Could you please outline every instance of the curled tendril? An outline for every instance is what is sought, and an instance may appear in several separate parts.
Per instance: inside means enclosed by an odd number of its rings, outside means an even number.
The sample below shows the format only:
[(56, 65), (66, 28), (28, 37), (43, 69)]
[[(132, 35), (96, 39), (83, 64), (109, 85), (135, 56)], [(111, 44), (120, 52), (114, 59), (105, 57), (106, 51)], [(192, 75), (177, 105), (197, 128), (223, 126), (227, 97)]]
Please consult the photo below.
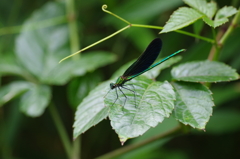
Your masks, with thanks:
[(124, 22), (130, 25), (131, 25), (131, 23), (117, 15), (107, 10), (106, 10), (108, 6), (105, 4), (103, 5), (102, 6), (102, 10), (107, 13), (112, 15)]
[(102, 6), (102, 10), (104, 11), (108, 11), (106, 10), (108, 6), (105, 4), (103, 5)]

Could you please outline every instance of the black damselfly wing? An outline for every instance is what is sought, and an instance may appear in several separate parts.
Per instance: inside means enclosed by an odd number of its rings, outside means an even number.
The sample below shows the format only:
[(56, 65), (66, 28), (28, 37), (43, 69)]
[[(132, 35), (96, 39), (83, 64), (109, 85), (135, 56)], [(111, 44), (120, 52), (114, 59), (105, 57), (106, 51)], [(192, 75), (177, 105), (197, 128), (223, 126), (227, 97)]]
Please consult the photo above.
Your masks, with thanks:
[(127, 77), (129, 77), (129, 81), (131, 78), (131, 76), (133, 76), (142, 72), (151, 66), (157, 58), (161, 50), (162, 46), (162, 42), (160, 38), (156, 38), (150, 43), (146, 49), (138, 59), (126, 70), (122, 76)]

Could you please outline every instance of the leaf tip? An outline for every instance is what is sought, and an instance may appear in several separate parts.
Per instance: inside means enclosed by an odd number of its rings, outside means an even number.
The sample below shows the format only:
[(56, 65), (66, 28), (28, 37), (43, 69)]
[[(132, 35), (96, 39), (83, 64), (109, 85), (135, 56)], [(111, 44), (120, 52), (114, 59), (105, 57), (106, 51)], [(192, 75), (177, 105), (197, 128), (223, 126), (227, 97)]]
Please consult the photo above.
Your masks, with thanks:
[(123, 146), (125, 142), (126, 142), (128, 138), (124, 136), (119, 135), (119, 139), (121, 143), (122, 147)]

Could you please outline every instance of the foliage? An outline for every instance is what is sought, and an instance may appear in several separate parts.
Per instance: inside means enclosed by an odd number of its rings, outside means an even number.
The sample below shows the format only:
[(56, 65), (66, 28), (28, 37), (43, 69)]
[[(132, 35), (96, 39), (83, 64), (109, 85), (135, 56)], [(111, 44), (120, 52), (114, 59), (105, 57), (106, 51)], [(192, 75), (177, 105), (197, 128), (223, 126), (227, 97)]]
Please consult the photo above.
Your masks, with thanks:
[[(49, 144), (52, 151), (48, 155), (36, 153), (41, 158), (56, 158), (56, 156), (62, 156), (69, 158), (79, 157), (79, 137), (83, 136), (81, 157), (86, 158), (94, 158), (108, 151), (113, 151), (99, 158), (158, 158), (163, 155), (167, 158), (192, 158), (201, 158), (207, 154), (212, 158), (218, 158), (223, 156), (214, 154), (210, 155), (206, 152), (202, 151), (195, 154), (183, 150), (173, 153), (171, 149), (174, 144), (174, 135), (184, 134), (187, 138), (190, 131), (195, 138), (201, 140), (198, 129), (206, 131), (205, 135), (224, 135), (239, 132), (239, 110), (236, 106), (239, 101), (239, 79), (240, 59), (238, 55), (239, 46), (237, 40), (240, 34), (239, 25), (240, 13), (236, 8), (238, 3), (229, 4), (225, 1), (209, 2), (205, 0), (183, 0), (163, 1), (157, 0), (151, 1), (137, 0), (125, 1), (120, 4), (116, 1), (103, 1), (107, 4), (100, 8), (102, 4), (95, 1), (79, 2), (71, 0), (64, 2), (50, 2), (44, 1), (36, 7), (37, 3), (19, 15), (21, 26), (13, 26), (18, 24), (16, 11), (8, 21), (0, 14), (1, 21), (0, 26), (0, 73), (1, 77), (0, 98), (1, 114), (1, 128), (0, 139), (3, 158), (13, 158), (13, 147), (22, 147), (13, 144), (14, 136), (19, 136), (18, 131), (24, 131), (21, 127), (25, 121), (36, 122), (35, 117), (42, 119), (41, 125), (34, 128), (38, 131), (32, 133), (33, 127), (29, 132), (42, 139), (44, 135), (48, 137), (49, 143), (54, 143), (49, 139), (59, 139), (55, 131), (51, 137), (49, 127), (56, 127), (63, 145), (65, 152), (53, 149), (54, 144)], [(118, 90), (110, 90), (109, 84), (117, 79), (134, 61), (159, 31), (163, 44), (161, 58), (181, 49), (188, 49), (179, 56), (174, 57), (140, 76), (126, 83), (126, 89), (122, 89), (123, 93)], [(111, 127), (115, 130), (122, 145), (130, 138), (135, 138), (127, 142), (127, 146), (114, 151), (119, 146), (112, 130), (101, 120), (109, 118)], [(35, 158), (34, 154), (27, 155), (19, 151), (16, 157)], [(73, 124), (73, 143), (67, 132), (71, 132)], [(185, 149), (194, 150), (193, 146), (189, 146), (184, 142)], [(91, 147), (95, 146), (96, 153), (89, 153)], [(54, 124), (48, 121), (47, 114), (52, 117)], [(47, 132), (43, 135), (39, 134), (41, 127)], [(232, 156), (224, 155), (232, 158), (237, 158), (233, 152)], [(1, 7), (0, 13), (8, 11)], [(73, 57), (60, 62), (65, 57)], [(21, 115), (18, 110), (31, 119)], [(1, 6), (6, 3), (10, 2), (0, 2)], [(126, 26), (119, 29), (125, 22)], [(71, 120), (74, 113), (75, 121)], [(218, 147), (217, 141), (213, 147)], [(150, 30), (156, 28), (158, 32)], [(80, 50), (80, 46), (87, 46)], [(15, 112), (12, 108), (19, 108)], [(110, 143), (112, 138), (115, 143)], [(57, 155), (52, 152), (58, 151)], [(44, 125), (48, 125), (46, 130)], [(111, 149), (109, 145), (114, 145)], [(159, 26), (166, 23), (163, 27)]]

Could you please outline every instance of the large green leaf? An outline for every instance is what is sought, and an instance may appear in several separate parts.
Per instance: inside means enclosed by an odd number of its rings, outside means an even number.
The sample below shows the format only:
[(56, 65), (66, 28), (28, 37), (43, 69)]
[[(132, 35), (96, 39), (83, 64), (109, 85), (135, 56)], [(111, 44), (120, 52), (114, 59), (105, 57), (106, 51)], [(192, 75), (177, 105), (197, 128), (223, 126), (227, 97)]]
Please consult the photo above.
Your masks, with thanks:
[(211, 19), (214, 15), (217, 9), (217, 7), (216, 3), (212, 1), (208, 3), (207, 2), (206, 0), (182, 0), (187, 4), (201, 13), (202, 13), (207, 16), (207, 17)]
[(175, 103), (174, 115), (176, 119), (186, 125), (190, 125), (191, 127), (201, 129), (205, 129), (205, 126), (209, 119), (212, 114), (212, 106), (214, 106), (210, 90), (201, 84), (197, 83), (176, 82), (174, 82), (173, 85), (176, 91), (176, 97), (177, 99)]
[(20, 104), (20, 108), (22, 112), (23, 112), (27, 115), (32, 117), (36, 117), (41, 116), (44, 112), (45, 108), (48, 106), (51, 96), (51, 91), (49, 86), (45, 85), (39, 85), (33, 84), (31, 88), (21, 96)]
[(57, 25), (53, 26), (36, 30), (29, 31), (29, 27), (34, 23), (40, 21), (44, 19), (50, 19), (65, 15), (65, 10), (64, 6), (60, 3), (55, 2), (49, 2), (39, 10), (34, 13), (29, 20), (26, 21), (23, 27), (21, 34), (17, 37), (16, 44), (16, 53), (18, 58), (28, 71), (38, 78), (39, 81), (46, 84), (65, 84), (71, 77), (75, 76), (79, 76), (84, 74), (89, 71), (92, 71), (99, 67), (103, 66), (116, 60), (116, 56), (110, 54), (106, 52), (100, 51), (91, 52), (82, 54), (80, 59), (73, 60), (69, 59), (59, 64), (59, 61), (64, 57), (70, 55), (69, 38), (69, 30), (67, 24)]
[(74, 128), (74, 138), (77, 138), (80, 134), (84, 132), (101, 121), (105, 118), (106, 118), (108, 114), (109, 108), (104, 105), (104, 97), (109, 89), (109, 81), (108, 81), (101, 84), (90, 92), (88, 96), (85, 98), (84, 98), (83, 102), (79, 105), (75, 114), (75, 121), (73, 126)]
[[(42, 82), (49, 84), (62, 84), (67, 82), (71, 77), (76, 76), (82, 76), (88, 72), (94, 71), (96, 69), (103, 66), (113, 62), (117, 59), (115, 55), (108, 52), (100, 51), (93, 51), (95, 52), (90, 52), (82, 54), (80, 59), (74, 60), (69, 59), (59, 64), (57, 64), (57, 62), (55, 67), (49, 70), (44, 71), (44, 76), (41, 77)], [(66, 62), (67, 64), (65, 65), (61, 65), (61, 64)]]
[(203, 16), (203, 15), (199, 13), (195, 10), (191, 8), (183, 7), (181, 8), (180, 8), (173, 13), (168, 21), (164, 27), (164, 29), (159, 33), (164, 33), (172, 31), (179, 29), (180, 29), (189, 25), (196, 21)]
[(0, 87), (0, 106), (2, 106), (2, 105), (16, 97), (26, 91), (32, 86), (31, 83), (23, 81), (16, 81), (18, 82), (13, 82), (2, 87)]
[[(151, 127), (155, 127), (158, 123), (163, 121), (166, 116), (168, 118), (174, 107), (175, 94), (171, 85), (167, 82), (155, 82), (143, 76), (140, 76), (124, 85), (124, 88), (121, 87), (111, 91), (107, 96), (105, 100), (106, 105), (110, 107), (109, 117), (113, 128), (117, 133), (119, 137), (121, 142), (123, 143), (129, 138), (133, 138), (143, 134)], [(125, 98), (124, 93), (126, 96)]]
[[(65, 9), (63, 4), (55, 2), (49, 2), (40, 9), (34, 12), (32, 16), (25, 22), (23, 26), (22, 31), (16, 40), (16, 54), (18, 58), (24, 67), (41, 81), (46, 77), (47, 75), (50, 79), (52, 74), (47, 73), (51, 71), (58, 66), (59, 70), (64, 70), (72, 64), (69, 62), (63, 63), (58, 65), (59, 60), (70, 53), (68, 42), (69, 41), (68, 28), (66, 24), (62, 25), (58, 25), (41, 29), (29, 31), (29, 29), (33, 23), (36, 23), (42, 20), (50, 19), (65, 15), (64, 9)], [(62, 83), (61, 78), (59, 78), (58, 81), (54, 81), (57, 83)], [(70, 76), (69, 73), (64, 76)]]
[(172, 75), (174, 79), (183, 81), (198, 82), (214, 82), (229, 81), (239, 79), (239, 75), (237, 74), (236, 70), (230, 67), (223, 63), (214, 61), (210, 61), (206, 60), (208, 61), (191, 62), (179, 65), (179, 66), (173, 68), (171, 72)]

